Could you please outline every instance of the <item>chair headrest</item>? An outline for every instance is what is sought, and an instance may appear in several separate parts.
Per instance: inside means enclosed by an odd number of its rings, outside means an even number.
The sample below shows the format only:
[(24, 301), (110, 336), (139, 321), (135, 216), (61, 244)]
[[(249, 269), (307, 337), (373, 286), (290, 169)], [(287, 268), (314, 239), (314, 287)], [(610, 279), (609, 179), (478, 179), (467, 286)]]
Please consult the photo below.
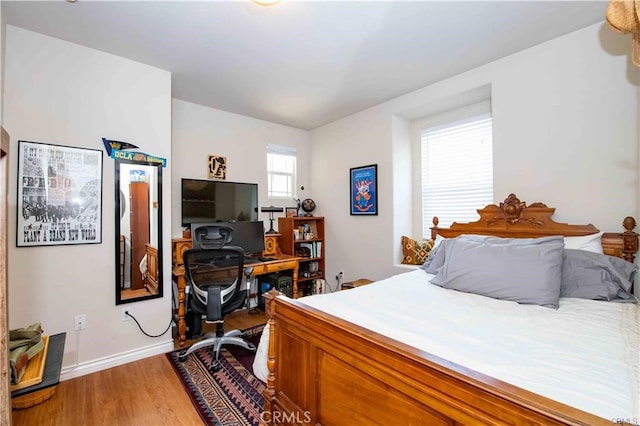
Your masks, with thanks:
[(201, 226), (198, 226), (192, 234), (192, 241), (193, 247), (203, 249), (220, 249), (231, 242), (233, 234), (233, 229), (230, 227), (222, 225), (205, 225)]

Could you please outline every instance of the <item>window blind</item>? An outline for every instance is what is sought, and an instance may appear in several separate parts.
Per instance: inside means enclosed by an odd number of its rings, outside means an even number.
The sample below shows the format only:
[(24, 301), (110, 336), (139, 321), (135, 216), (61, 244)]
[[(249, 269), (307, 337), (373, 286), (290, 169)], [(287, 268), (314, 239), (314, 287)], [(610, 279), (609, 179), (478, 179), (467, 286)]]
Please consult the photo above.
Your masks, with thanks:
[(478, 219), (477, 209), (493, 202), (493, 160), (492, 137), (492, 119), (489, 113), (464, 120), (421, 130), (422, 208), (423, 239), (430, 239), (433, 216), (439, 217), (439, 226), (448, 227), (455, 221), (461, 222), (474, 221)]

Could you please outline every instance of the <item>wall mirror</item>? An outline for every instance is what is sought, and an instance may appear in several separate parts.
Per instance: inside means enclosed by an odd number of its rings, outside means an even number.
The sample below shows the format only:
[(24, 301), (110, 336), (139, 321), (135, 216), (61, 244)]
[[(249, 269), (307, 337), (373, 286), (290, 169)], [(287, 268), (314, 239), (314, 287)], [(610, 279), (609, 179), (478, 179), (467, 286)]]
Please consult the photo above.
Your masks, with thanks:
[(162, 276), (162, 164), (156, 163), (115, 158), (115, 222), (116, 258), (115, 262), (116, 276), (116, 305), (161, 297), (163, 293)]

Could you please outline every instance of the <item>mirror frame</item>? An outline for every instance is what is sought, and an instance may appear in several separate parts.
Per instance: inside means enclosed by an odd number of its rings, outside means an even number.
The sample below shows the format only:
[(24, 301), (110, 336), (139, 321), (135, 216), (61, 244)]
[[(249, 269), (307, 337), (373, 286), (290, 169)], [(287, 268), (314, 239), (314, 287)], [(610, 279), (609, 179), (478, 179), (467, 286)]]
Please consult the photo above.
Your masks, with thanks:
[[(163, 242), (162, 229), (163, 225), (162, 214), (163, 203), (162, 194), (162, 163), (122, 159), (117, 157), (114, 161), (114, 174), (115, 188), (114, 192), (115, 202), (115, 261), (114, 263), (116, 272), (115, 281), (116, 305), (118, 305), (163, 297)], [(157, 278), (158, 286), (158, 290), (157, 294), (151, 294), (142, 296), (123, 299), (120, 287), (120, 243), (122, 206), (124, 206), (121, 199), (122, 192), (120, 188), (121, 180), (121, 164), (128, 164), (155, 167), (157, 172), (157, 255), (158, 273)]]

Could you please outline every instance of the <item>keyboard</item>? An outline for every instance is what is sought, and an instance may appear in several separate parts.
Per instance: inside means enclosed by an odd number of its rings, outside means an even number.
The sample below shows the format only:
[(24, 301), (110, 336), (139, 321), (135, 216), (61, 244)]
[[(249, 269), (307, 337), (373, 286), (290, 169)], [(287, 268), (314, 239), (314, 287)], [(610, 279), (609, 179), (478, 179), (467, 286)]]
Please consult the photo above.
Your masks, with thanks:
[(218, 259), (214, 262), (214, 266), (224, 268), (236, 266), (237, 268), (238, 262), (239, 261), (232, 259)]
[(277, 259), (269, 257), (264, 257), (260, 256), (262, 257), (245, 257), (244, 260), (244, 264), (252, 264), (264, 262), (273, 261)]

